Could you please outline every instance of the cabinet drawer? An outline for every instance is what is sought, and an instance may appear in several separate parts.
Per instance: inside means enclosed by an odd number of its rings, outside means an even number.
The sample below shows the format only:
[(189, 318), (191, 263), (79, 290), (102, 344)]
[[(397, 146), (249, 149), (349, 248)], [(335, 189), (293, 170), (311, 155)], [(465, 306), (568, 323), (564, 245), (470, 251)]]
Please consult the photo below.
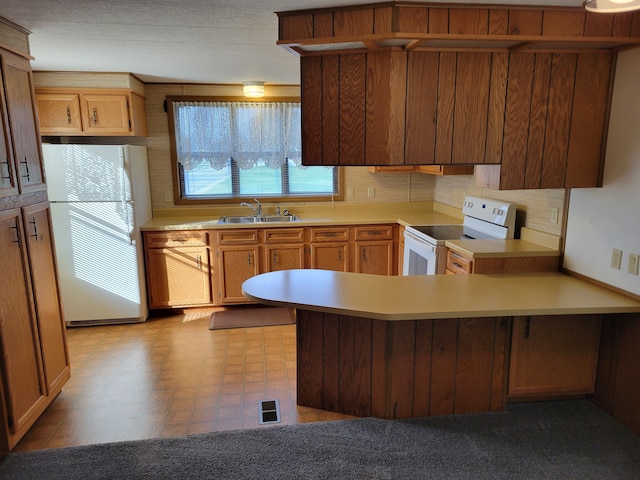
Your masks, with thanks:
[(393, 238), (393, 225), (375, 225), (373, 226), (360, 226), (354, 227), (355, 233), (355, 241), (364, 240), (384, 240)]
[(345, 242), (349, 240), (349, 227), (339, 227), (337, 228), (333, 227), (331, 228), (315, 228), (311, 229), (311, 242), (338, 242), (343, 241)]
[(264, 237), (264, 242), (268, 244), (283, 243), (300, 243), (304, 241), (304, 228), (277, 228), (275, 229), (265, 229), (263, 233)]
[(147, 248), (175, 247), (192, 246), (207, 246), (209, 243), (209, 234), (205, 231), (173, 231), (169, 232), (144, 233), (144, 241)]
[(217, 238), (217, 243), (221, 245), (246, 244), (259, 243), (259, 229), (239, 229), (237, 230), (219, 230), (216, 232)]
[(449, 270), (453, 273), (467, 274), (472, 273), (472, 268), (473, 262), (472, 260), (453, 251), (449, 250), (447, 253), (447, 270)]

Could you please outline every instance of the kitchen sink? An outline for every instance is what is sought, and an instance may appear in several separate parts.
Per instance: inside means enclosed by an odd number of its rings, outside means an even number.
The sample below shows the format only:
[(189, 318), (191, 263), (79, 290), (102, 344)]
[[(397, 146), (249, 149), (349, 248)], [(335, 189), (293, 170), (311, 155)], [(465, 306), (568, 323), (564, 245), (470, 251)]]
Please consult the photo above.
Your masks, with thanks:
[(296, 215), (263, 215), (259, 216), (255, 215), (250, 215), (246, 216), (221, 216), (218, 223), (225, 224), (234, 224), (257, 223), (267, 223), (288, 222), (299, 221), (300, 217)]

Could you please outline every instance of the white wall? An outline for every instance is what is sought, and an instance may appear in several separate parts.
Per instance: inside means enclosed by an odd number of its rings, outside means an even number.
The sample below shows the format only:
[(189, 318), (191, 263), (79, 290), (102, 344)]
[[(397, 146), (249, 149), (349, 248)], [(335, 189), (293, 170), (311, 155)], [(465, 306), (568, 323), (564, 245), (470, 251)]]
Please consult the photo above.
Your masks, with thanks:
[[(568, 210), (564, 268), (640, 296), (640, 277), (627, 273), (629, 253), (640, 254), (640, 48), (619, 53), (613, 95), (604, 176), (603, 189), (572, 189), (570, 193), (570, 204)], [(623, 250), (621, 270), (617, 270), (610, 267), (613, 248)]]

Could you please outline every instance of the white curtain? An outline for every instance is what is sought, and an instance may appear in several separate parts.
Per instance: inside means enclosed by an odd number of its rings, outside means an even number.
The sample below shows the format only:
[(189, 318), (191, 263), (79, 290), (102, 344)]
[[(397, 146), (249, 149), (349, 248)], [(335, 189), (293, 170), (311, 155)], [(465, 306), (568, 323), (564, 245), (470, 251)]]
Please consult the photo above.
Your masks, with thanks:
[(206, 161), (215, 169), (225, 168), (229, 159), (235, 160), (241, 169), (248, 169), (258, 165), (266, 165), (272, 168), (279, 168), (289, 159), (297, 165), (301, 165), (301, 138), (300, 103), (280, 102), (175, 102), (173, 105), (177, 156), (180, 163), (187, 171)]

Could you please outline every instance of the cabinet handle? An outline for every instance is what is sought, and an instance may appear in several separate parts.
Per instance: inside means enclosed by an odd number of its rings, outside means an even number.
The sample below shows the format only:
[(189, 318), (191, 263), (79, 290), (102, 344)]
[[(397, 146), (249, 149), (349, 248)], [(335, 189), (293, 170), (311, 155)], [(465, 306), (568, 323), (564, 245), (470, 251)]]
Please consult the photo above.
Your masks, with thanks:
[(342, 250), (339, 250), (338, 253), (338, 259), (341, 264), (342, 262)]
[(527, 318), (525, 322), (524, 337), (524, 338), (528, 340), (530, 336), (530, 318)]
[(15, 237), (16, 239), (12, 241), (15, 243), (19, 246), (21, 245), (21, 239), (18, 221), (16, 218), (15, 223), (16, 224), (10, 228), (13, 230), (15, 230)]
[(197, 253), (196, 257), (196, 265), (199, 270), (203, 270), (202, 269), (201, 255)]
[[(2, 175), (0, 178), (4, 180), (11, 180), (10, 171), (9, 159), (7, 157), (4, 161), (0, 162), (4, 167), (6, 164), (6, 167), (2, 169)], [(4, 172), (6, 168), (6, 176)]]
[(275, 252), (273, 252), (273, 263), (275, 267), (277, 264), (277, 253)]
[(365, 246), (363, 249), (363, 261), (367, 262), (367, 251)]
[(37, 226), (35, 217), (32, 217), (32, 220), (28, 222), (33, 226), (33, 234), (31, 234), (31, 237), (34, 237), (37, 242), (38, 239)]
[(25, 166), (26, 175), (22, 175), (22, 178), (24, 178), (28, 181), (26, 182), (30, 182), (30, 178), (29, 167), (27, 159), (27, 157), (25, 156), (23, 161), (19, 162)]
[(68, 106), (66, 109), (67, 119), (68, 126), (69, 125), (71, 125), (71, 114), (70, 109)]
[(248, 265), (251, 266), (252, 264), (252, 256), (250, 252), (248, 255)]
[(452, 265), (458, 268), (463, 269), (463, 266), (460, 264), (456, 262), (452, 262)]
[(93, 121), (94, 125), (97, 125), (98, 121), (97, 116), (97, 110), (94, 106), (92, 110)]

